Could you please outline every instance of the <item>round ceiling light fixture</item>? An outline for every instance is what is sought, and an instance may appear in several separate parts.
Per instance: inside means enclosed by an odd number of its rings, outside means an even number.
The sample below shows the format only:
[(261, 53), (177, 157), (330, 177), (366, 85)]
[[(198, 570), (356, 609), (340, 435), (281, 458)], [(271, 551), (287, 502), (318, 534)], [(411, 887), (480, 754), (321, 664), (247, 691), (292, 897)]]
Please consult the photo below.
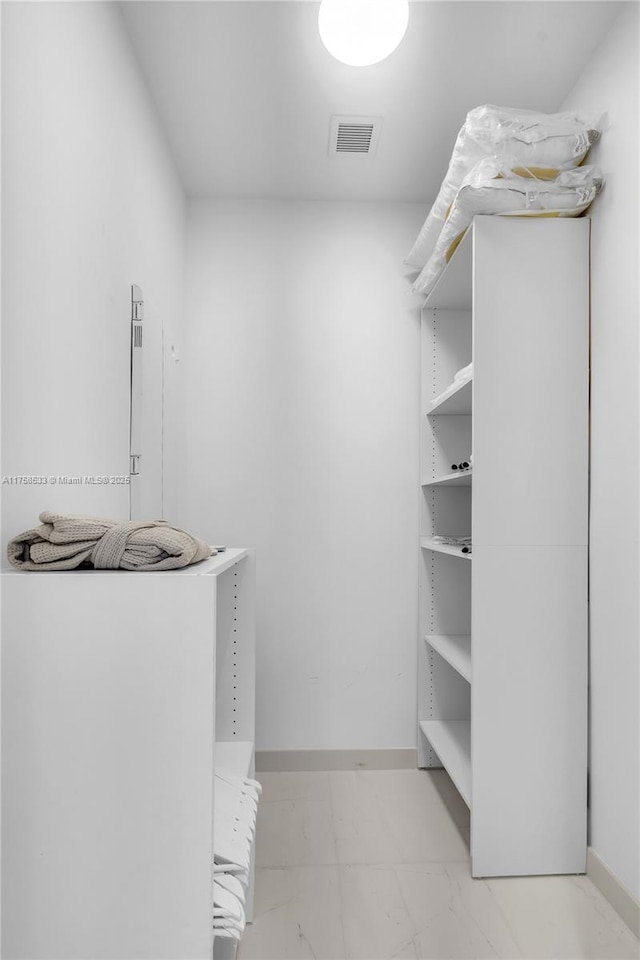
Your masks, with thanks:
[(321, 0), (318, 25), (321, 38), (328, 51), (338, 60), (350, 66), (365, 66), (380, 62), (396, 49), (403, 38), (407, 28), (409, 15), (409, 0)]

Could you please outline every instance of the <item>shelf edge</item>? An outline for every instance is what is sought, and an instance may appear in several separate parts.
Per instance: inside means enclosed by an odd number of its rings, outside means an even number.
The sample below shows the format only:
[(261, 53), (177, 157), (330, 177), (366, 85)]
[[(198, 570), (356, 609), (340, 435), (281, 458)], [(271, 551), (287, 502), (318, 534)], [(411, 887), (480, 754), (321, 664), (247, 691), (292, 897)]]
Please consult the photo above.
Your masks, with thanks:
[[(434, 750), (466, 804), (471, 808), (471, 765), (470, 750), (466, 747), (470, 740), (470, 720), (427, 720), (418, 722), (420, 729)], [(461, 731), (464, 726), (465, 730), (463, 737), (466, 741), (460, 750), (459, 744), (452, 736), (452, 730)], [(449, 753), (449, 744), (438, 740), (444, 731), (450, 740), (454, 740), (456, 749)]]
[[(471, 656), (469, 650), (469, 657), (467, 662), (466, 653), (459, 657), (461, 663), (456, 663), (455, 659), (448, 655), (446, 642), (441, 644), (437, 641), (441, 639), (448, 640), (447, 635), (425, 635), (424, 642), (449, 664), (462, 678), (470, 684), (472, 684), (471, 664)], [(463, 638), (470, 640), (470, 635), (456, 635), (459, 640)], [(459, 649), (451, 642), (452, 649), (459, 654)], [(436, 643), (432, 642), (436, 639)]]

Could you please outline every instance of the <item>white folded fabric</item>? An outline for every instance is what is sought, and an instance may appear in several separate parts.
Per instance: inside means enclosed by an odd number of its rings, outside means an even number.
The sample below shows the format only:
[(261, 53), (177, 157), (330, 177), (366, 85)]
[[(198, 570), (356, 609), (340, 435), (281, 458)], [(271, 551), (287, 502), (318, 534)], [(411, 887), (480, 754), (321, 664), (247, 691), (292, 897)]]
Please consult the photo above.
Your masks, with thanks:
[(238, 941), (241, 939), (242, 933), (236, 929), (223, 924), (214, 923), (215, 936)]
[(236, 774), (221, 767), (216, 767), (215, 775), (229, 784), (236, 787), (246, 794), (253, 797), (257, 800), (263, 791), (260, 783), (254, 779), (238, 777)]
[(246, 896), (246, 886), (235, 876), (229, 873), (221, 872), (215, 873), (215, 883), (232, 893), (240, 902), (244, 907)]
[(213, 875), (216, 881), (230, 877), (236, 878), (245, 888), (249, 885), (249, 871), (246, 867), (230, 862), (214, 862), (213, 871)]
[(432, 254), (452, 203), (463, 181), (477, 162), (488, 156), (509, 156), (513, 158), (513, 167), (517, 172), (525, 167), (539, 179), (554, 179), (564, 170), (577, 166), (583, 162), (592, 144), (600, 138), (602, 119), (589, 118), (573, 112), (549, 114), (492, 105), (482, 105), (469, 112), (456, 140), (447, 172), (437, 197), (414, 245), (406, 260), (407, 264), (422, 269)]
[(215, 809), (234, 815), (241, 822), (251, 827), (255, 826), (257, 810), (257, 801), (252, 797), (242, 792), (216, 776), (214, 784)]
[(216, 553), (208, 544), (185, 531), (162, 520), (120, 520), (62, 514), (46, 511), (39, 515), (41, 526), (29, 530), (10, 540), (7, 546), (7, 556), (11, 564), (18, 569), (30, 571), (71, 570), (83, 565), (89, 565), (97, 569), (124, 569), (132, 571), (153, 571), (177, 569), (200, 561)]
[(213, 898), (213, 913), (214, 917), (225, 918), (234, 925), (239, 925), (244, 926), (245, 922), (245, 914), (243, 906), (238, 898), (232, 893), (221, 885), (216, 881), (214, 881)]
[(465, 546), (472, 543), (472, 539), (470, 536), (459, 536), (435, 535), (431, 539), (436, 543)]
[(472, 378), (473, 372), (473, 361), (471, 363), (457, 371), (454, 376), (454, 382), (459, 380)]
[(214, 815), (215, 861), (224, 869), (224, 865), (228, 865), (228, 872), (247, 874), (250, 867), (251, 847), (255, 833), (258, 798), (261, 792), (261, 786), (257, 781), (237, 776), (222, 768), (216, 768), (214, 784)]
[(413, 291), (427, 296), (433, 289), (476, 215), (491, 215), (529, 217), (577, 217), (587, 209), (602, 187), (602, 175), (594, 166), (582, 166), (561, 173), (555, 181), (545, 181), (517, 175), (513, 172), (513, 158), (489, 158), (479, 162), (465, 179), (449, 209), (431, 256), (413, 286)]

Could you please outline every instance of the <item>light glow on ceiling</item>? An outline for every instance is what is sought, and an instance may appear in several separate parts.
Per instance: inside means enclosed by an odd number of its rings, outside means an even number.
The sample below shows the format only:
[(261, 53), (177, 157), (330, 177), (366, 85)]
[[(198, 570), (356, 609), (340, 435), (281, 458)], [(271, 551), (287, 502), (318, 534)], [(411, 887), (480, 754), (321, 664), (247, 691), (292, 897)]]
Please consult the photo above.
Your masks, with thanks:
[(339, 61), (350, 66), (368, 66), (382, 61), (395, 50), (403, 38), (407, 28), (409, 16), (409, 0), (321, 0), (318, 24), (321, 39), (328, 51)]

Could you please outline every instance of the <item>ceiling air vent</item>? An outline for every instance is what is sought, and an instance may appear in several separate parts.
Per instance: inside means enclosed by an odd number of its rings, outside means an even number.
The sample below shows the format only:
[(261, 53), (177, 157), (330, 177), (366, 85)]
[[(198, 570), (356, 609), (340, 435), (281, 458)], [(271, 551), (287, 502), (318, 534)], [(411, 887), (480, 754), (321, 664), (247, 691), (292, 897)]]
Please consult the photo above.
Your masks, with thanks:
[(341, 156), (348, 155), (371, 156), (375, 155), (383, 118), (374, 117), (332, 116), (331, 121), (331, 126), (329, 154)]

